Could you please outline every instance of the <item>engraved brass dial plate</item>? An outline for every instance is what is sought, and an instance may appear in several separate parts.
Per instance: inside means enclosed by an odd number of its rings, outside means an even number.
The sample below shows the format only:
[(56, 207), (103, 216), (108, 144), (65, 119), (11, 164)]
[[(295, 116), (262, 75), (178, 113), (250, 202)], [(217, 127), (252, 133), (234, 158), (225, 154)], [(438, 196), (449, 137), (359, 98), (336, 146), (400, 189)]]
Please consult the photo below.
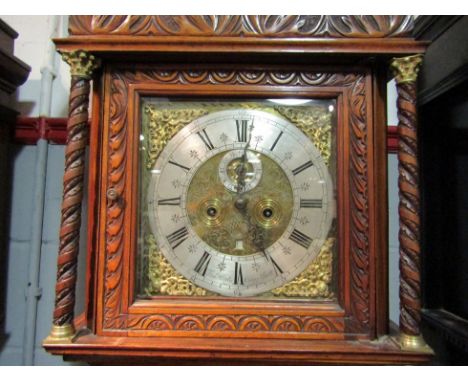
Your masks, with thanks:
[[(238, 209), (235, 204), (238, 194), (225, 187), (221, 182), (218, 169), (223, 158), (227, 155), (223, 152), (209, 159), (201, 166), (192, 179), (188, 188), (186, 204), (187, 215), (195, 233), (206, 243), (213, 248), (225, 254), (240, 256), (254, 254), (263, 248), (267, 248), (278, 240), (284, 232), (290, 222), (294, 205), (293, 192), (287, 177), (279, 165), (267, 156), (259, 153), (252, 154), (262, 165), (262, 174), (249, 175), (251, 185), (256, 175), (259, 179), (255, 187), (249, 189), (242, 194), (249, 200), (244, 209)], [(233, 185), (237, 184), (234, 178)], [(249, 167), (253, 171), (253, 166)]]
[(323, 157), (308, 138), (292, 123), (276, 115), (262, 111), (245, 109), (232, 109), (210, 113), (196, 119), (184, 127), (169, 140), (155, 161), (148, 190), (148, 216), (152, 233), (161, 252), (171, 265), (187, 279), (202, 288), (226, 296), (247, 296), (258, 295), (284, 285), (306, 269), (318, 255), (328, 235), (335, 213), (335, 208), (332, 181)]

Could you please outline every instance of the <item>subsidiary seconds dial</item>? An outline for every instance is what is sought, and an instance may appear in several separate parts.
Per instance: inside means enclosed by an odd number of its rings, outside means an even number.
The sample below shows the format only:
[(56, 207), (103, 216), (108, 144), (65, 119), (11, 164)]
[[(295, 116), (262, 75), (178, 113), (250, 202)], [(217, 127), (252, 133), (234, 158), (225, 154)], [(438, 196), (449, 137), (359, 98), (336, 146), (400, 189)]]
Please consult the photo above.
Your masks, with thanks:
[(288, 121), (270, 113), (245, 109), (236, 109), (211, 113), (194, 121), (179, 131), (162, 151), (154, 167), (148, 192), (150, 224), (161, 251), (178, 272), (199, 286), (226, 296), (251, 296), (276, 288), (291, 280), (304, 270), (318, 254), (328, 234), (335, 212), (332, 183), (326, 166), (319, 152), (308, 138), (295, 126)]

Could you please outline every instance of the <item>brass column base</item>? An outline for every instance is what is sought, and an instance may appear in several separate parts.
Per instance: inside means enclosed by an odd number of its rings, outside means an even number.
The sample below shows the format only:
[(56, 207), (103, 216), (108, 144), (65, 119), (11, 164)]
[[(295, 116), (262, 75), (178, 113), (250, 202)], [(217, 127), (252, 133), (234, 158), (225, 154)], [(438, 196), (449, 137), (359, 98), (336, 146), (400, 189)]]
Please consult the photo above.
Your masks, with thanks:
[(53, 325), (51, 331), (49, 335), (43, 342), (45, 344), (58, 344), (56, 343), (64, 344), (71, 343), (76, 333), (74, 326), (71, 324), (66, 324), (62, 326)]
[(419, 352), (433, 354), (433, 350), (427, 345), (424, 339), (421, 335), (417, 336), (400, 333), (398, 337), (398, 341), (400, 345), (401, 350)]

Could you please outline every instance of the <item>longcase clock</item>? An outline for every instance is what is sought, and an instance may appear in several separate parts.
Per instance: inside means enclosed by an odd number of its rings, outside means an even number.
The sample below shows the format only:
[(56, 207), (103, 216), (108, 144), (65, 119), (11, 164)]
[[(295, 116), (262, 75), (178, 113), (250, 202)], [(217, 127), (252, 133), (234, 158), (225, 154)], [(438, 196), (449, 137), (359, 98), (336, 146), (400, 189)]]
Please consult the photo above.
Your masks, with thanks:
[[(419, 237), (415, 87), (417, 69), (425, 46), (409, 37), (414, 22), (410, 16), (70, 16), (70, 37), (55, 41), (65, 60), (71, 65), (72, 78), (54, 321), (50, 336), (43, 342), (46, 349), (54, 354), (95, 363), (349, 364), (418, 363), (429, 361), (431, 352), (420, 335)], [(401, 311), (399, 331), (389, 325), (388, 304), (385, 86), (390, 65), (396, 74), (399, 94), (400, 171)], [(90, 138), (86, 311), (74, 318), (76, 276), (85, 151)], [(92, 110), (88, 111), (90, 80), (93, 84)]]

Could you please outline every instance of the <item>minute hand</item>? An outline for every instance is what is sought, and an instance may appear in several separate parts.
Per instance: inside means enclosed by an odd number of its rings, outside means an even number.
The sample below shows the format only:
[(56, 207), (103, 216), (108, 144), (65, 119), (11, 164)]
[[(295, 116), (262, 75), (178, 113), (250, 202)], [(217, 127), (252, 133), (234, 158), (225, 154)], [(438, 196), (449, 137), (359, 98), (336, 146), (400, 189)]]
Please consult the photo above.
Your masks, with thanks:
[(246, 180), (247, 166), (247, 151), (250, 146), (252, 131), (254, 127), (254, 122), (252, 118), (252, 120), (247, 133), (247, 138), (246, 143), (244, 147), (243, 152), (241, 159), (241, 164), (236, 168), (237, 180), (237, 185), (236, 189), (237, 193), (237, 198), (235, 204), (237, 208), (241, 210), (246, 208), (247, 200), (244, 196)]

